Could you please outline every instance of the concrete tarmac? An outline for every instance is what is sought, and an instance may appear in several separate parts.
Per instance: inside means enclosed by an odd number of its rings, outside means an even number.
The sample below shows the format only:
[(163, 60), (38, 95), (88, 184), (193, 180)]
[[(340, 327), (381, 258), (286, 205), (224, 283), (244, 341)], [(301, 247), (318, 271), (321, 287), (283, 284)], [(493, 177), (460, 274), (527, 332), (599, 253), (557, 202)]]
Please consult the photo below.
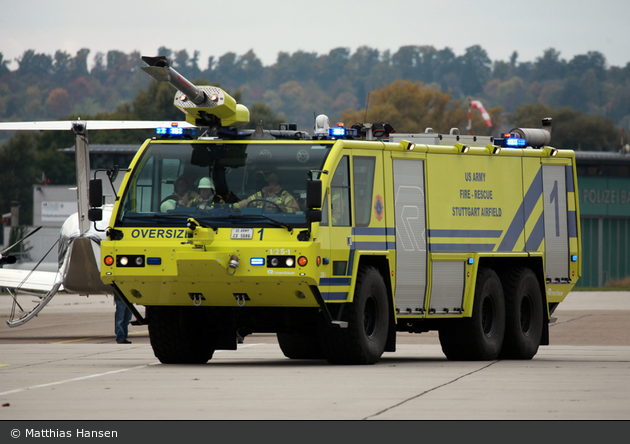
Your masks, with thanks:
[[(113, 336), (114, 308), (111, 296), (56, 296), (38, 317), (22, 327), (10, 329), (2, 322), (0, 333), (0, 419), (9, 420), (431, 420), (630, 420), (630, 292), (572, 292), (553, 315), (558, 320), (550, 327), (551, 345), (542, 347), (531, 361), (450, 362), (443, 356), (436, 333), (398, 334), (398, 352), (385, 354), (378, 364), (370, 366), (332, 366), (323, 361), (289, 360), (282, 355), (274, 335), (251, 335), (234, 351), (218, 351), (206, 365), (162, 365), (153, 355), (146, 326), (130, 326), (130, 345), (117, 345)], [(11, 308), (9, 296), (0, 296), (0, 313), (4, 322)]]

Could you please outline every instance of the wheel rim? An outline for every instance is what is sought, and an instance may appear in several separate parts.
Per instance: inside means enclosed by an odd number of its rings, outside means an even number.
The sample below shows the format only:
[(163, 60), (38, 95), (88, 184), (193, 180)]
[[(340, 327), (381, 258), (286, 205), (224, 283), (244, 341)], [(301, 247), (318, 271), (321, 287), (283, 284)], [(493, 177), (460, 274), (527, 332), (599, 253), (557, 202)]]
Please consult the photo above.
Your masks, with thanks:
[(372, 294), (367, 299), (365, 304), (364, 311), (364, 330), (367, 337), (371, 339), (375, 336), (377, 331), (378, 313), (377, 304), (376, 300)]
[(532, 301), (527, 294), (521, 301), (520, 312), (520, 324), (521, 330), (524, 335), (528, 335), (531, 329), (533, 316), (533, 312)]
[(491, 336), (494, 327), (495, 315), (494, 304), (491, 297), (487, 296), (484, 300), (482, 306), (482, 314), (481, 321), (483, 333), (487, 336)]

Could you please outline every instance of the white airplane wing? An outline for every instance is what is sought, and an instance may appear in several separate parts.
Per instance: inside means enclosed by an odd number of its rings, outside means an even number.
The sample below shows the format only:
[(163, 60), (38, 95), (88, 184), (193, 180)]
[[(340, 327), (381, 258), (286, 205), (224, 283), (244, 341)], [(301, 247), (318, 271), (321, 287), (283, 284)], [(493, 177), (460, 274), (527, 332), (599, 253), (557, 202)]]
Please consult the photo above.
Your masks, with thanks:
[(34, 271), (15, 269), (2, 268), (0, 271), (0, 288), (5, 288), (49, 292), (58, 281), (58, 272), (46, 271)]
[(128, 129), (156, 129), (154, 128), (177, 126), (183, 128), (196, 128), (196, 126), (184, 121), (127, 121), (78, 120), (74, 121), (43, 121), (21, 122), (4, 122), (0, 123), (0, 130), (33, 130), (40, 131), (51, 130), (55, 131), (64, 130), (72, 130), (75, 125), (80, 124), (84, 124), (88, 130), (105, 130)]
[[(6, 288), (13, 298), (13, 308), (11, 312), (10, 319), (6, 322), (9, 327), (16, 327), (22, 325), (35, 317), (47, 304), (52, 298), (56, 294), (63, 288), (57, 272), (39, 271), (34, 271), (2, 268), (0, 271), (0, 288)], [(31, 294), (37, 298), (31, 302), (36, 305), (25, 309), (18, 303), (18, 293)], [(14, 309), (19, 308), (18, 316), (14, 316)]]

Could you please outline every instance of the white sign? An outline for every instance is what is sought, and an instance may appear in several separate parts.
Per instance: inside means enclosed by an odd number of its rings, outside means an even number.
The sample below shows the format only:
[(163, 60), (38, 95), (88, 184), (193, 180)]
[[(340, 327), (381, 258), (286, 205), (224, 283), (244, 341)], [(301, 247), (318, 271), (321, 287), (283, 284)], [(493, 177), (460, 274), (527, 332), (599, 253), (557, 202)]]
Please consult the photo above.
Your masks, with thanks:
[(231, 235), (231, 239), (252, 239), (253, 235), (253, 228), (232, 228)]
[(77, 202), (58, 202), (44, 201), (42, 204), (42, 222), (59, 222), (63, 223), (67, 218), (78, 211), (78, 207)]

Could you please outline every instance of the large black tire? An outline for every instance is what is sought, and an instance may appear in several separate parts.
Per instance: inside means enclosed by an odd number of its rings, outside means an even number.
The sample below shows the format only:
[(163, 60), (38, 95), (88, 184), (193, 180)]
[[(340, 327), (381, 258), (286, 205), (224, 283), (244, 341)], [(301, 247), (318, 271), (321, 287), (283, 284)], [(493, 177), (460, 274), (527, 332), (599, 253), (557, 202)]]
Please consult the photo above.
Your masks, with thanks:
[(501, 281), (493, 270), (488, 268), (478, 268), (472, 317), (459, 320), (446, 321), (445, 326), (439, 330), (439, 338), (443, 352), (449, 360), (493, 360), (497, 358), (502, 348), (505, 329), (505, 303)]
[(387, 291), (383, 278), (375, 267), (361, 267), (358, 273), (353, 302), (344, 308), (344, 318), (348, 323), (348, 328), (338, 328), (325, 325), (320, 329), (323, 349), (328, 363), (335, 364), (357, 365), (362, 364), (373, 364), (379, 361), (384, 351), (387, 339), (390, 319)]
[(317, 331), (311, 333), (295, 332), (281, 332), (277, 333), (278, 343), (283, 353), (287, 358), (294, 359), (323, 359), (325, 358)]
[(503, 282), (506, 300), (506, 328), (503, 346), (499, 356), (504, 359), (531, 359), (537, 352), (540, 344), (543, 331), (543, 307), (542, 296), (538, 280), (532, 270), (528, 268), (521, 267), (513, 270), (504, 278)]
[(162, 364), (202, 364), (211, 359), (214, 352), (214, 347), (212, 342), (205, 307), (148, 306), (147, 310), (149, 337), (155, 355)]

